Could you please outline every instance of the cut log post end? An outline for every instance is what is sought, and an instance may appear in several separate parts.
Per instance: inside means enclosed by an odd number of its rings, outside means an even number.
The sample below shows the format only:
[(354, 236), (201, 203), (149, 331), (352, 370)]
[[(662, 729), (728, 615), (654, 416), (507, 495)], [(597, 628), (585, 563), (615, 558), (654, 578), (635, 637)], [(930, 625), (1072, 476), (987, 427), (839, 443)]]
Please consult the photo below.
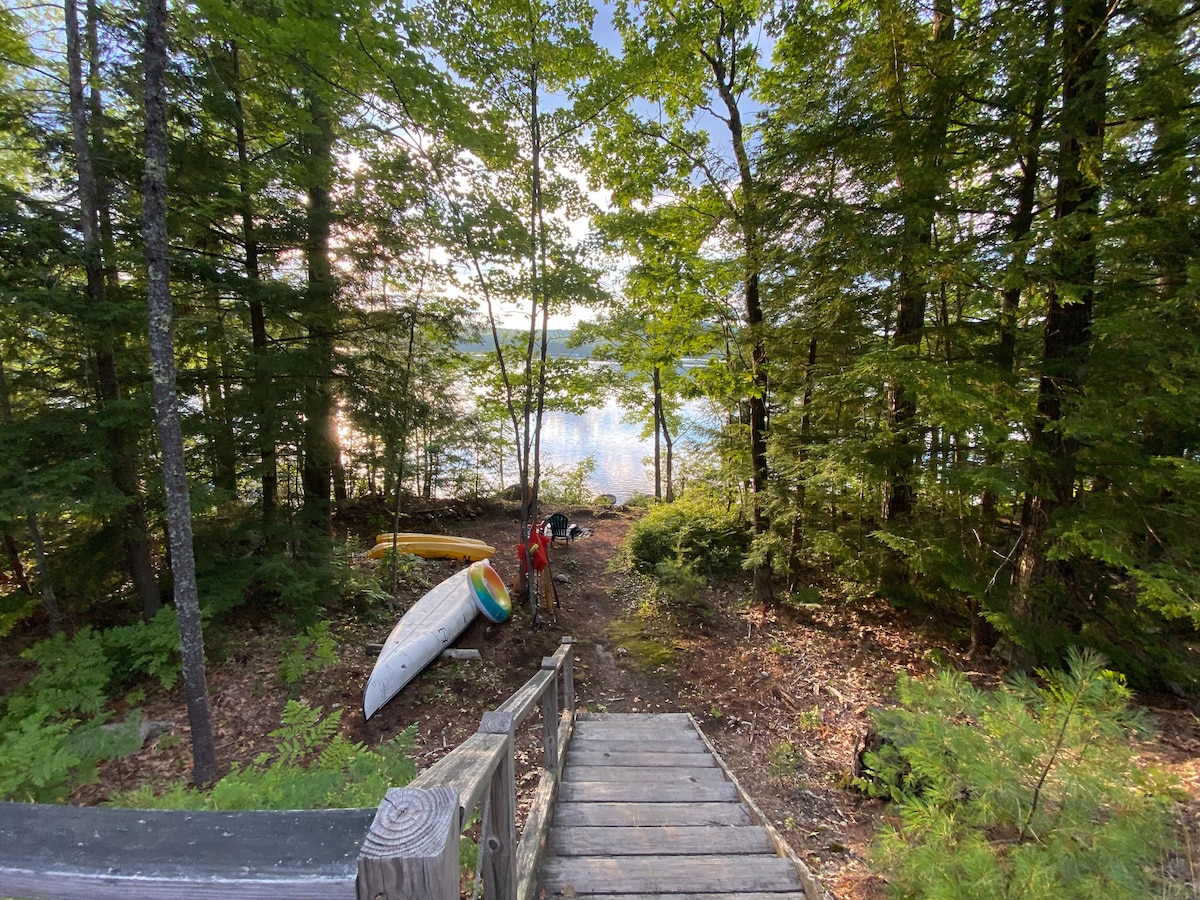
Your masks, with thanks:
[(379, 807), (358, 855), (357, 900), (451, 900), (458, 897), (459, 810), (457, 793), (448, 786), (425, 790), (408, 788), (389, 789)]

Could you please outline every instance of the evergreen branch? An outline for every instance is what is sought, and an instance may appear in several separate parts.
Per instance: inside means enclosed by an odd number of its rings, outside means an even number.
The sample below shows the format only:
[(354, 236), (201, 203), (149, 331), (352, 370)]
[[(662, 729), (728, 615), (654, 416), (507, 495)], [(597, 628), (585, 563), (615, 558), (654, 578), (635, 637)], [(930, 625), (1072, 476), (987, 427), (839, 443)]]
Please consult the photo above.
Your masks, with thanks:
[(1062, 750), (1065, 743), (1067, 730), (1071, 719), (1083, 695), (1086, 683), (1082, 672), (1077, 672), (1077, 685), (1065, 714), (1054, 745), (1043, 767), (1033, 791), (1032, 802), (1027, 816), (1018, 832), (1018, 841), (1023, 840), (1027, 834), (1032, 834), (1030, 827), (1034, 816), (1038, 808), (1043, 788), (1051, 770)]

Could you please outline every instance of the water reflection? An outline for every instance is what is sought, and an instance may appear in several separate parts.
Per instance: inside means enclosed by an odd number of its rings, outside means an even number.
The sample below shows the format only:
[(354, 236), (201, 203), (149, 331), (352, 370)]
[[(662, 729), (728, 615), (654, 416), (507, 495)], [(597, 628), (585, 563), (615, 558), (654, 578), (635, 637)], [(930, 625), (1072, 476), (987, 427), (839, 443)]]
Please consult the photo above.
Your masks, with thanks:
[(542, 426), (541, 457), (543, 466), (570, 467), (592, 455), (597, 465), (589, 483), (595, 492), (615, 495), (617, 503), (625, 502), (635, 493), (653, 493), (652, 466), (653, 440), (641, 437), (639, 427), (622, 421), (622, 409), (611, 399), (604, 407), (589, 410), (582, 415), (551, 411), (545, 413)]

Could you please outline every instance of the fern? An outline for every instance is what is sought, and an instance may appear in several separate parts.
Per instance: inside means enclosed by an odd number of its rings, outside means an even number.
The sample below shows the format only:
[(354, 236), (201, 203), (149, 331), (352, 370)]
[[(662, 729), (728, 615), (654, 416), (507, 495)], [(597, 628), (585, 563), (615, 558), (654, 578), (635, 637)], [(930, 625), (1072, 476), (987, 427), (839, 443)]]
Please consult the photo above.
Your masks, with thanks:
[(416, 766), (409, 756), (415, 734), (415, 727), (408, 729), (380, 748), (370, 749), (360, 742), (349, 741), (341, 732), (341, 709), (324, 716), (323, 709), (292, 700), (285, 706), (280, 727), (269, 735), (277, 741), (274, 751), (259, 755), (250, 765), (236, 767), (208, 791), (177, 786), (157, 797), (145, 789), (119, 795), (112, 800), (115, 805), (160, 808), (231, 810), (258, 809), (312, 809), (346, 807), (368, 807), (377, 805), (388, 788), (408, 783), (416, 775)]
[(324, 620), (306, 628), (303, 634), (294, 639), (280, 661), (279, 668), (279, 677), (287, 688), (293, 688), (310, 675), (324, 670), (336, 664), (336, 643), (330, 632), (330, 621)]
[(3, 741), (0, 745), (0, 798), (27, 802), (60, 802), (64, 800), (77, 780), (85, 760), (68, 748), (67, 739), (76, 723), (72, 720), (49, 722), (35, 714), (18, 720), (5, 720)]

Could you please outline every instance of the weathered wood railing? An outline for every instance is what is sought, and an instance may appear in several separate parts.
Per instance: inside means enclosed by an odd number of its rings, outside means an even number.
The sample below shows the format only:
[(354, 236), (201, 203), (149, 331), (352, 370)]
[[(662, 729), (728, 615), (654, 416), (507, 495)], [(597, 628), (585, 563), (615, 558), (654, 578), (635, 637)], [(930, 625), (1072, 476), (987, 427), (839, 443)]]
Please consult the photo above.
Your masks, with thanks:
[[(531, 900), (536, 892), (536, 874), (574, 717), (573, 647), (566, 637), (556, 654), (542, 659), (541, 671), (496, 710), (484, 714), (477, 732), (406, 787), (389, 790), (377, 809), (233, 813), (136, 810), (0, 803), (0, 897), (119, 900), (168, 896), (185, 900), (280, 897), (314, 900), (356, 897), (363, 900), (448, 900), (459, 897), (459, 849), (462, 827), (475, 808), (483, 811), (480, 855), (484, 896), (490, 900)], [(539, 707), (542, 714), (543, 771), (520, 841), (516, 840), (514, 731)]]

